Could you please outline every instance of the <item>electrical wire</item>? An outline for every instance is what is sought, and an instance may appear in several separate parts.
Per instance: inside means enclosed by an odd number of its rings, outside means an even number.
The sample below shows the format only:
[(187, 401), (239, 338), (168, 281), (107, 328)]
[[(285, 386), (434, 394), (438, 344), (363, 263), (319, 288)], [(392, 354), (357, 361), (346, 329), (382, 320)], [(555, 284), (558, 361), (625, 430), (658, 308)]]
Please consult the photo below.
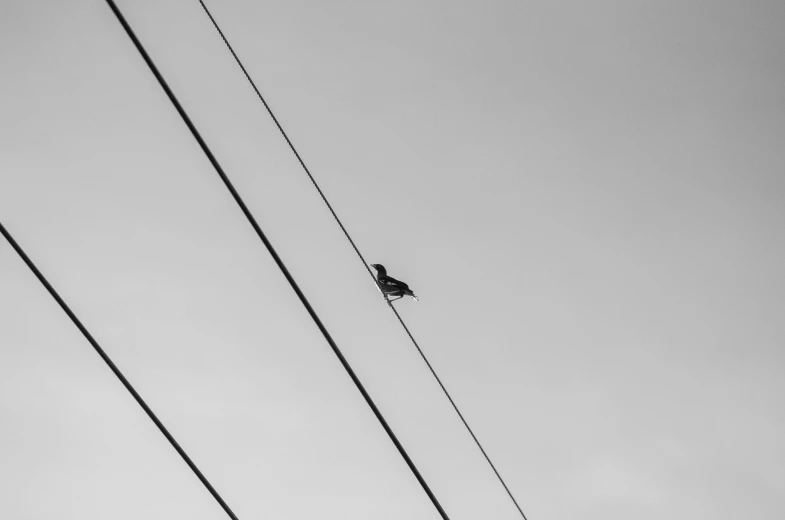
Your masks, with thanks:
[(526, 516), (508, 487), (478, 439), (457, 406), (439, 377), (435, 371), (412, 334), (393, 305), (389, 304), (392, 310), (429, 369), (457, 414), (460, 419), (491, 468), (511, 500), (524, 520), (527, 520)]
[[(361, 261), (376, 286), (376, 278), (372, 272), (359, 249), (336, 213), (275, 115), (221, 29), (203, 0), (198, 0), (210, 20), (247, 80), (279, 130), (332, 215)], [(449, 393), (402, 318), (390, 301), (385, 296), (385, 300), (397, 318), (435, 379), (496, 476), (523, 519), (527, 520), (525, 514), (483, 447)]]
[(113, 0), (106, 0), (120, 23), (186, 125), (261, 241), (264, 245), (315, 323), (372, 411), (440, 515), (445, 520), (449, 518), (423, 477), (355, 373), (287, 268), (266, 236), (210, 149), (159, 71)]
[(95, 350), (102, 359), (145, 412), (189, 467), (231, 519), (238, 520), (237, 517), (219, 494), (151, 409), (78, 318), (24, 251), (0, 222), (0, 232), (32, 272)]
[(209, 10), (203, 1), (199, 0), (202, 7), (243, 73), (245, 77), (266, 109), (268, 113), (287, 143), (320, 196), (362, 262), (366, 270), (376, 284), (375, 278), (366, 261), (344, 226), (303, 160), (266, 101), (226, 37)]

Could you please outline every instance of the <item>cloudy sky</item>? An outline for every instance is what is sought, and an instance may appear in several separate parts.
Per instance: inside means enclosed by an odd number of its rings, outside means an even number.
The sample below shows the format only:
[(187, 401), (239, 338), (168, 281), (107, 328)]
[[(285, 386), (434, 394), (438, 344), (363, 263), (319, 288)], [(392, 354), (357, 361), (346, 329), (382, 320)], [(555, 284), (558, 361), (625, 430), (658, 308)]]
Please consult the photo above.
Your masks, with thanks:
[[(785, 517), (785, 88), (785, 4), (779, 1), (671, 0), (319, 1), (212, 1), (213, 12), (369, 262), (381, 262), (415, 289), (422, 301), (401, 300), (397, 306), (531, 520), (778, 519)], [(242, 519), (432, 519), (438, 516), (103, 1), (1, 0), (0, 5), (0, 221), (8, 228)], [(128, 0), (117, 2), (453, 520), (519, 518), (513, 507), (227, 52), (196, 0)], [(6, 243), (0, 240), (0, 517), (11, 520), (221, 519), (226, 516)]]

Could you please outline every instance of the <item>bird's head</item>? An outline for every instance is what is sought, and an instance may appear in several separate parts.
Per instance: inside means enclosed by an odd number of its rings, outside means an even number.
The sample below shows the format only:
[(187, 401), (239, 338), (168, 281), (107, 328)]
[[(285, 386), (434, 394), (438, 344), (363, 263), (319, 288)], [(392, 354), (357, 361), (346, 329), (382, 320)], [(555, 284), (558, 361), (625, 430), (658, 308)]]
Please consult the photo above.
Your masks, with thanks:
[(381, 264), (371, 264), (371, 268), (372, 267), (380, 273), (386, 273), (386, 271), (385, 267)]

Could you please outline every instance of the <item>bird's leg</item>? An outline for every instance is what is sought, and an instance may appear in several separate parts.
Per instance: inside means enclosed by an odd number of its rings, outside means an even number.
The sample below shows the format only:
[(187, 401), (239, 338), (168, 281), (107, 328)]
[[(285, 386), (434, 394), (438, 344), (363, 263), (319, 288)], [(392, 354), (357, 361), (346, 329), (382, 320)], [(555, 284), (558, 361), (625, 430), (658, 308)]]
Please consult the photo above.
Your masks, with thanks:
[(389, 299), (386, 301), (391, 302), (392, 302), (397, 300), (403, 298), (403, 296), (398, 296), (397, 298), (393, 299)]

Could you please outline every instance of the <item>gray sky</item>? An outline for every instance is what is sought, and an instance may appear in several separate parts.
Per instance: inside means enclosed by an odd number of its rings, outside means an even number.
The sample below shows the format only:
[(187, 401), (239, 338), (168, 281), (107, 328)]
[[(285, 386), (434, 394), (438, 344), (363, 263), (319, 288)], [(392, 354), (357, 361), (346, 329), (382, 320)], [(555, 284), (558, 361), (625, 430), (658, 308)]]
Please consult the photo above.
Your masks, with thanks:
[[(256, 2), (210, 2), (217, 18), (368, 260), (382, 263), (413, 287), (422, 301), (400, 301), (400, 310), (531, 520), (780, 519), (785, 515), (785, 274), (785, 64), (785, 4), (777, 1), (542, 1)], [(429, 519), (438, 517), (103, 1), (6, 0), (0, 5), (0, 220), (7, 226), (241, 518)], [(513, 519), (517, 514), (236, 67), (195, 0), (119, 1), (128, 19), (453, 519)], [(0, 517), (10, 519), (220, 519), (225, 515), (5, 242), (0, 245)]]

